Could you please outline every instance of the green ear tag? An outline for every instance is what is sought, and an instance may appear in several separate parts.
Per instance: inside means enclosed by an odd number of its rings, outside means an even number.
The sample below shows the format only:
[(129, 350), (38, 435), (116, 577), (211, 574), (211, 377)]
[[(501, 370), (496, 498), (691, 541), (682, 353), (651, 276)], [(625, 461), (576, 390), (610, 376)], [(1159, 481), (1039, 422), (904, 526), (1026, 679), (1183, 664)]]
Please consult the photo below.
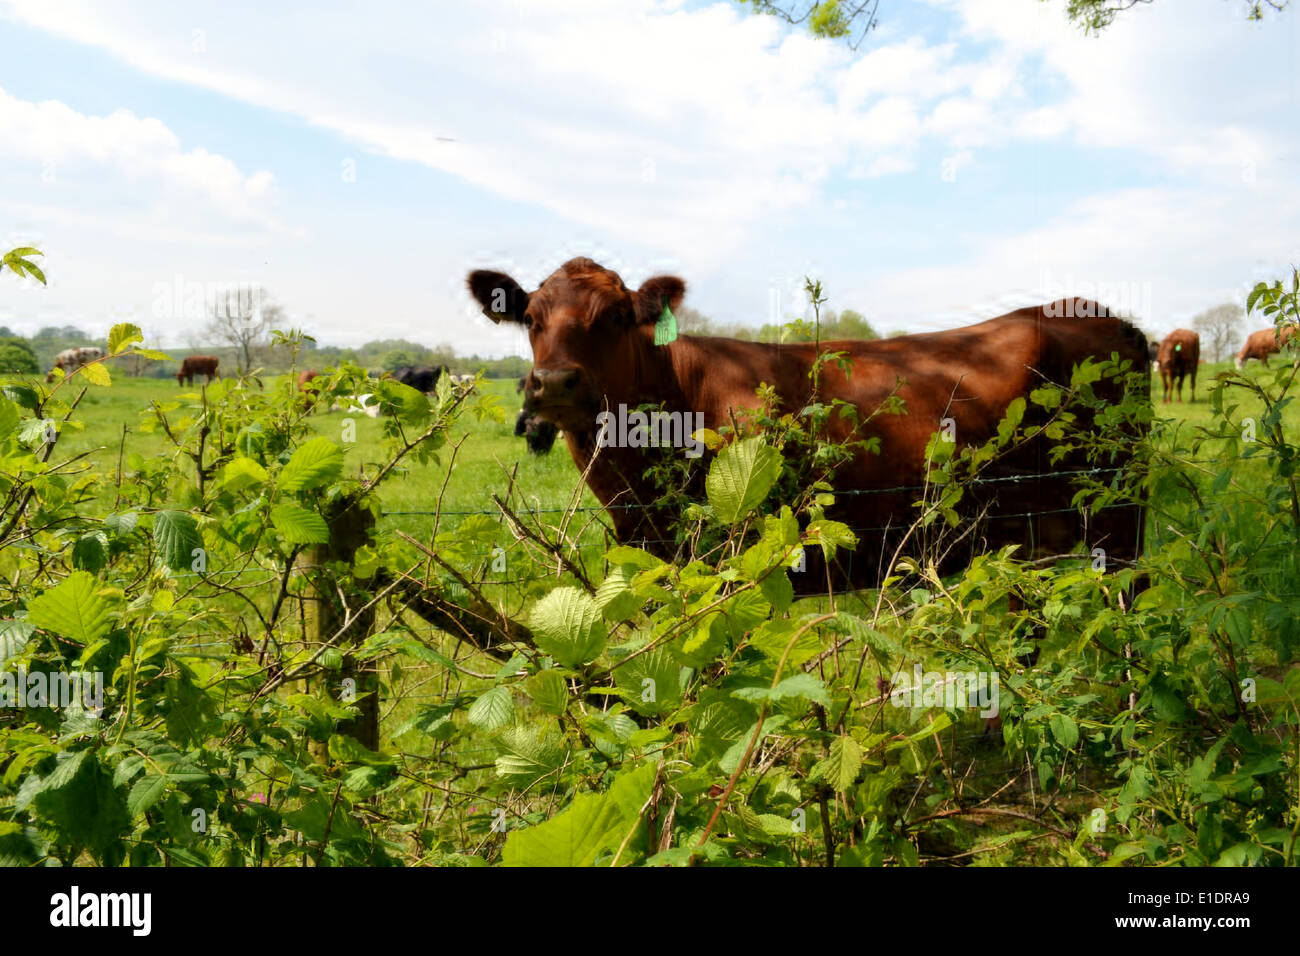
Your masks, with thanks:
[(1180, 352), (1181, 350), (1181, 343), (1177, 343), (1175, 346), (1175, 352)]
[(655, 325), (654, 336), (654, 345), (659, 346), (666, 345), (674, 341), (678, 335), (676, 319), (666, 301)]

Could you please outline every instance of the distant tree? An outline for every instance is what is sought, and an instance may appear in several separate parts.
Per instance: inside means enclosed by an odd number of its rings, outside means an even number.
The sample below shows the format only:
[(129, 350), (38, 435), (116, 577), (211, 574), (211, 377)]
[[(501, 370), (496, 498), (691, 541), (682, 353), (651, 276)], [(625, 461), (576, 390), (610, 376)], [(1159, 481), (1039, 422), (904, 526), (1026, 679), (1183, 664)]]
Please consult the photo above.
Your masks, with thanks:
[(411, 366), (417, 363), (411, 352), (404, 349), (394, 349), (384, 353), (378, 364), (386, 371), (391, 372), (403, 367)]
[(265, 290), (231, 289), (218, 296), (212, 307), (210, 320), (206, 328), (207, 336), (235, 348), (239, 373), (246, 373), (252, 368), (255, 353), (267, 344), (271, 330), (283, 324), (283, 308), (268, 301)]
[(721, 334), (709, 318), (696, 309), (688, 306), (681, 306), (675, 311), (679, 332), (686, 334), (707, 336)]
[(876, 339), (880, 337), (864, 316), (860, 313), (851, 309), (846, 309), (839, 313), (833, 335), (837, 338), (852, 339)]
[(34, 352), (24, 339), (12, 336), (0, 337), (0, 373), (15, 374), (38, 374), (41, 367)]
[(1195, 317), (1192, 324), (1194, 330), (1200, 334), (1205, 351), (1211, 356), (1214, 362), (1222, 361), (1232, 353), (1240, 333), (1240, 326), (1245, 313), (1239, 305), (1227, 303), (1212, 308)]

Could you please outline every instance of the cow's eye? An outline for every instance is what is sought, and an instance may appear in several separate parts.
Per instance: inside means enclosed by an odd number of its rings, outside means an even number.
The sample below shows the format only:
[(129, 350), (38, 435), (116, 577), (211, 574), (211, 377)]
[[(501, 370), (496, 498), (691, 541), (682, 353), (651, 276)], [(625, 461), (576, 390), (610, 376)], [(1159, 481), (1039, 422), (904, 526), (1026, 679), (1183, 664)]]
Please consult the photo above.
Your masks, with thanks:
[(524, 319), (524, 323), (526, 328), (531, 329), (534, 324), (534, 320), (532, 314), (525, 314)]

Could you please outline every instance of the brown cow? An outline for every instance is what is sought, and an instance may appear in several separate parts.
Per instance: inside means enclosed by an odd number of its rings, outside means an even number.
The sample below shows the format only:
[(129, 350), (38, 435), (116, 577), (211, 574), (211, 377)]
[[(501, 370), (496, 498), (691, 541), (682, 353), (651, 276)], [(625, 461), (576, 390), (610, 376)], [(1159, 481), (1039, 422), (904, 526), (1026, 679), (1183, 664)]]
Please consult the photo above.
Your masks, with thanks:
[(221, 378), (218, 371), (219, 359), (214, 356), (189, 356), (182, 361), (181, 366), (176, 375), (179, 386), (192, 385), (196, 375), (206, 375), (209, 385), (214, 377)]
[(1182, 401), (1181, 395), (1184, 378), (1190, 374), (1191, 380), (1191, 401), (1195, 403), (1195, 392), (1196, 378), (1199, 361), (1199, 335), (1194, 331), (1183, 329), (1175, 329), (1160, 344), (1157, 359), (1160, 371), (1162, 385), (1163, 401), (1168, 403), (1176, 385), (1178, 401)]
[[(514, 321), (528, 328), (535, 367), (528, 377), (527, 408), (562, 427), (572, 456), (598, 500), (608, 507), (620, 541), (648, 543), (671, 539), (672, 509), (648, 507), (659, 495), (645, 475), (649, 459), (629, 441), (608, 442), (597, 415), (649, 403), (687, 420), (686, 435), (701, 427), (717, 430), (759, 404), (754, 392), (762, 382), (772, 385), (787, 411), (799, 411), (812, 398), (809, 371), (816, 354), (814, 344), (775, 345), (685, 334), (666, 346), (655, 346), (653, 328), (665, 305), (676, 308), (685, 296), (685, 282), (672, 276), (654, 277), (632, 292), (615, 273), (586, 258), (567, 262), (531, 294), (503, 273), (476, 270), (467, 277), (471, 293), (492, 321)], [(926, 445), (933, 432), (950, 429), (959, 446), (984, 444), (994, 434), (1011, 401), (1048, 382), (1069, 384), (1073, 367), (1086, 357), (1118, 354), (1133, 369), (1147, 370), (1147, 342), (1139, 330), (1092, 302), (1069, 300), (1051, 306), (1027, 308), (967, 328), (881, 340), (823, 343), (823, 348), (843, 353), (852, 375), (830, 362), (821, 369), (820, 402), (850, 402), (866, 424), (854, 435), (852, 421), (833, 415), (826, 426), (829, 439), (877, 438), (879, 454), (859, 448), (834, 479), (841, 494), (828, 515), (850, 524), (860, 545), (838, 562), (837, 577), (868, 587), (879, 582), (916, 511), (912, 505), (927, 476)], [(1071, 473), (1091, 464), (1074, 454), (1050, 465), (1043, 432), (999, 460), (984, 475), (1004, 478), (972, 488), (961, 503), (965, 510), (988, 508), (981, 531), (948, 552), (944, 571), (964, 566), (971, 551), (1018, 544), (1026, 556), (1067, 553), (1080, 541), (1120, 561), (1134, 560), (1140, 548), (1143, 514), (1139, 505), (1118, 505), (1085, 519), (1070, 503), (1077, 486)], [(906, 413), (871, 415), (894, 394), (899, 380)], [(805, 590), (822, 588), (809, 554), (807, 573), (795, 575)], [(1098, 396), (1119, 399), (1121, 386), (1113, 379), (1096, 385)], [(1042, 411), (1031, 404), (1024, 423), (1040, 420)], [(1149, 373), (1133, 386), (1149, 395)]]
[(1268, 356), (1280, 351), (1280, 347), (1286, 345), (1295, 333), (1295, 325), (1284, 325), (1280, 334), (1272, 327), (1256, 331), (1250, 334), (1235, 360), (1236, 369), (1241, 370), (1249, 359), (1258, 359), (1266, 368), (1268, 365)]
[(307, 386), (321, 374), (318, 370), (309, 369), (302, 371), (297, 380), (297, 388), (302, 395), (303, 409), (309, 412), (314, 407), (319, 396), (316, 389), (308, 389)]

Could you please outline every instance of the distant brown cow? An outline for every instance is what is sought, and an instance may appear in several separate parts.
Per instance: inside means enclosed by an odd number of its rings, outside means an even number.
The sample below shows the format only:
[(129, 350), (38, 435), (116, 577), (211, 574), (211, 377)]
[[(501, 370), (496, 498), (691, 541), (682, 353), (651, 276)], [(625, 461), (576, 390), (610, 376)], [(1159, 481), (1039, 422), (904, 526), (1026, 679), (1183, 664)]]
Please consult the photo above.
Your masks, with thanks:
[[(58, 353), (55, 360), (55, 368), (62, 369), (65, 375), (69, 375), (85, 365), (105, 357), (106, 353), (104, 349), (97, 347), (78, 347), (64, 350)], [(47, 383), (53, 381), (55, 377), (53, 370), (47, 375)]]
[[(610, 419), (649, 403), (681, 426), (667, 444), (695, 450), (695, 431), (725, 427), (757, 407), (756, 389), (768, 383), (785, 409), (797, 411), (812, 402), (842, 401), (858, 409), (857, 422), (833, 415), (826, 428), (831, 441), (857, 440), (854, 457), (832, 479), (841, 495), (826, 514), (855, 528), (859, 545), (834, 559), (835, 577), (862, 586), (878, 586), (916, 513), (914, 490), (927, 479), (927, 445), (933, 433), (950, 426), (959, 447), (988, 442), (1011, 403), (1048, 383), (1070, 384), (1072, 369), (1086, 358), (1118, 355), (1132, 371), (1148, 371), (1147, 342), (1139, 330), (1095, 303), (1077, 299), (1021, 310), (970, 327), (882, 340), (822, 342), (844, 359), (823, 367), (816, 397), (810, 373), (818, 349), (812, 342), (780, 345), (690, 335), (656, 346), (654, 328), (665, 307), (678, 309), (686, 284), (674, 276), (655, 276), (633, 291), (617, 274), (588, 259), (573, 259), (529, 293), (503, 272), (475, 271), (468, 276), (469, 290), (489, 318), (527, 327), (535, 366), (526, 381), (527, 408), (562, 428), (571, 454), (598, 501), (609, 507), (617, 538), (663, 552), (679, 510), (654, 505), (660, 491), (647, 473), (646, 443), (626, 440)], [(960, 569), (974, 550), (991, 551), (1015, 543), (1026, 558), (1067, 553), (1080, 542), (1104, 549), (1110, 560), (1131, 561), (1139, 554), (1144, 515), (1140, 504), (1121, 504), (1087, 515), (1067, 506), (1077, 489), (1071, 474), (1093, 463), (1080, 452), (1049, 460), (1048, 438), (1042, 428), (985, 472), (998, 480), (973, 487), (957, 509), (969, 524), (986, 511), (964, 546), (947, 551), (940, 573)], [(801, 591), (825, 589), (826, 579), (815, 572), (821, 553), (813, 551), (793, 583)], [(1110, 378), (1096, 394), (1112, 402), (1122, 399), (1125, 385)], [(905, 402), (903, 414), (875, 414), (896, 395)], [(1030, 404), (1023, 423), (1041, 425), (1047, 413)], [(1134, 380), (1140, 401), (1149, 394), (1149, 375)]]
[(1271, 327), (1251, 333), (1235, 359), (1236, 369), (1241, 370), (1249, 359), (1258, 359), (1266, 368), (1268, 364), (1268, 356), (1277, 352), (1291, 339), (1295, 332), (1295, 326), (1287, 325), (1282, 328), (1280, 335)]
[(1175, 329), (1160, 344), (1157, 359), (1162, 382), (1163, 402), (1168, 403), (1176, 384), (1177, 398), (1180, 403), (1184, 378), (1190, 374), (1191, 380), (1191, 401), (1195, 403), (1195, 393), (1197, 369), (1199, 364), (1199, 334), (1193, 331), (1184, 329)]
[(302, 396), (304, 410), (309, 411), (315, 406), (318, 396), (316, 390), (307, 388), (308, 384), (315, 380), (322, 373), (313, 369), (302, 371), (297, 380), (297, 387)]
[(206, 375), (208, 384), (215, 378), (221, 378), (218, 371), (219, 359), (214, 356), (189, 356), (183, 360), (180, 369), (175, 376), (180, 386), (192, 385), (196, 375)]

